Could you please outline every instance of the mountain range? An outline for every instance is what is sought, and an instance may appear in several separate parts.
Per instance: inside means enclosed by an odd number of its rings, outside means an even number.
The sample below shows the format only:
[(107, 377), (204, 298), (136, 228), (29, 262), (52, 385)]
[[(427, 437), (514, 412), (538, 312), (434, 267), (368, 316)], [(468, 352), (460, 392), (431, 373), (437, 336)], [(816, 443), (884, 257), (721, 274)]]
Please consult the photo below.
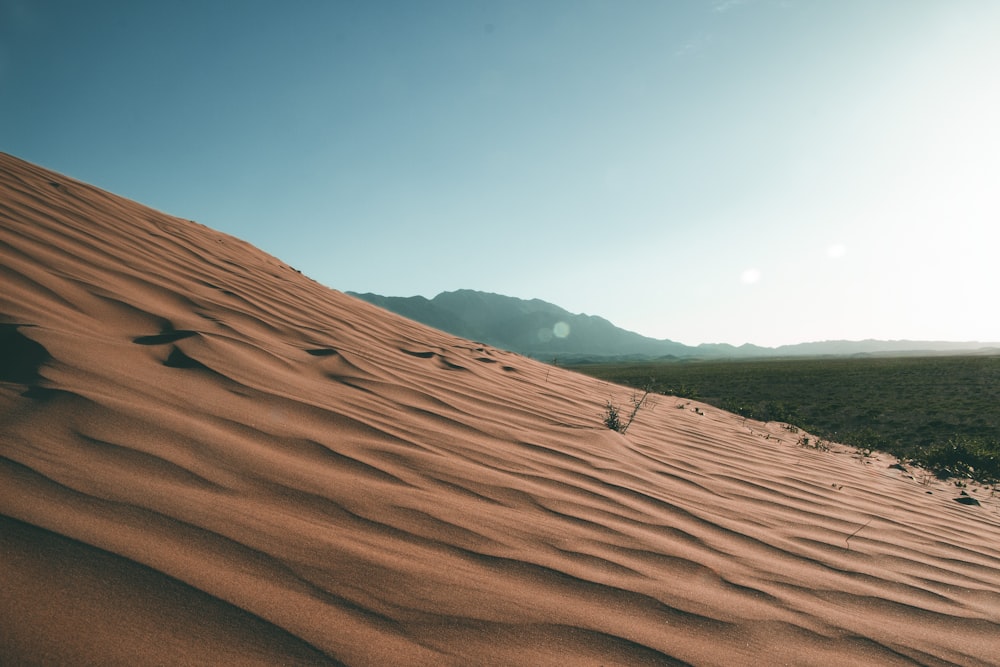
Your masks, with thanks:
[(709, 343), (691, 346), (667, 339), (656, 339), (623, 329), (599, 316), (572, 313), (557, 305), (538, 299), (525, 299), (469, 289), (441, 292), (431, 299), (421, 296), (404, 297), (352, 292), (348, 294), (408, 318), (446, 332), (538, 359), (570, 361), (627, 359), (755, 358), (764, 357), (999, 353), (1000, 343), (892, 340), (835, 340), (766, 347), (749, 344), (738, 346), (721, 343)]

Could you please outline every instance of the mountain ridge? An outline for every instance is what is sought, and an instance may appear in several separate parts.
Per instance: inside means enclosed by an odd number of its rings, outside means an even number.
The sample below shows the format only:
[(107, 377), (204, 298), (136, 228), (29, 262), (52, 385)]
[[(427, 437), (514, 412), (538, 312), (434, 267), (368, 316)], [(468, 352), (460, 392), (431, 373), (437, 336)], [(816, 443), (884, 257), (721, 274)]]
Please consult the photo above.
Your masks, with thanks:
[(558, 305), (536, 298), (526, 299), (470, 289), (440, 292), (431, 299), (421, 296), (402, 297), (353, 292), (347, 294), (440, 330), (539, 359), (587, 360), (641, 359), (748, 358), (799, 356), (830, 356), (1000, 353), (1000, 342), (965, 342), (867, 339), (861, 340), (827, 340), (768, 347), (748, 343), (738, 346), (726, 343), (707, 343), (691, 346), (668, 339), (657, 339), (624, 329), (599, 316), (572, 313)]

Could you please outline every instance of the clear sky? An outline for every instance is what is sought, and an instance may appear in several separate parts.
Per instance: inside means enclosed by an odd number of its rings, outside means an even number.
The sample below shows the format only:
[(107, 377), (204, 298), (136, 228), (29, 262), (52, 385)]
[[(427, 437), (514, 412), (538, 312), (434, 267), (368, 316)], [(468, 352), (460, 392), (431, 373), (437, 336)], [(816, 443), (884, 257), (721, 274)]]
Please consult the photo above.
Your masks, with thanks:
[(404, 296), (467, 288), (550, 301), (574, 312), (600, 315), (629, 330), (686, 343), (721, 342), (768, 345), (830, 339), (1000, 340), (1000, 2), (989, 0), (772, 0), (282, 1), (0, 0), (0, 149), (162, 210), (241, 237), (332, 288)]

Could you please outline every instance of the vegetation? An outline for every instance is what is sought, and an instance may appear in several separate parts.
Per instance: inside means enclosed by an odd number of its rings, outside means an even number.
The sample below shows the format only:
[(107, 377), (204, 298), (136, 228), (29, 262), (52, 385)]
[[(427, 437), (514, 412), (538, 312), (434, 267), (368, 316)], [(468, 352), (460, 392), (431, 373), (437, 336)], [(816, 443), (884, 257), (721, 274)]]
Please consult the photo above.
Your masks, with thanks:
[(604, 420), (604, 424), (610, 429), (620, 433), (625, 434), (627, 430), (634, 420), (639, 410), (647, 404), (650, 390), (647, 386), (640, 397), (637, 393), (633, 393), (630, 402), (633, 408), (626, 421), (622, 420), (619, 407), (613, 404), (610, 400), (607, 402)]
[(609, 400), (606, 405), (605, 416), (603, 422), (608, 429), (621, 433), (623, 430), (623, 424), (622, 424), (619, 412), (619, 408)]
[(838, 358), (805, 358), (776, 360), (607, 363), (575, 365), (573, 369), (602, 379), (702, 401), (750, 418), (793, 424), (828, 440), (845, 443), (870, 451), (880, 450), (927, 467), (942, 476), (968, 476), (983, 482), (1000, 482), (1000, 356), (940, 356), (934, 357)]

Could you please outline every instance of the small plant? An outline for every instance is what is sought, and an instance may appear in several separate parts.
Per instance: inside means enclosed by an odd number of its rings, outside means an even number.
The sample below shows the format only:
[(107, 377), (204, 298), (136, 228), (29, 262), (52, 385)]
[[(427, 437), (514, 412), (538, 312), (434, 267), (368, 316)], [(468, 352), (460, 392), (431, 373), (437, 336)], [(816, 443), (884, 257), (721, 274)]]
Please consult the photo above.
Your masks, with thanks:
[(826, 452), (831, 450), (830, 445), (821, 438), (816, 438), (812, 442), (808, 436), (803, 436), (796, 442), (800, 447), (811, 448), (820, 451)]
[(605, 426), (610, 429), (617, 432), (624, 432), (625, 429), (623, 428), (619, 414), (619, 409), (610, 400), (606, 403), (604, 422)]
[(632, 410), (627, 419), (623, 421), (620, 414), (620, 409), (609, 400), (606, 405), (603, 423), (608, 428), (624, 435), (635, 418), (640, 409), (648, 403), (648, 397), (651, 390), (647, 387), (641, 397), (637, 393), (633, 393), (630, 399), (632, 406)]

